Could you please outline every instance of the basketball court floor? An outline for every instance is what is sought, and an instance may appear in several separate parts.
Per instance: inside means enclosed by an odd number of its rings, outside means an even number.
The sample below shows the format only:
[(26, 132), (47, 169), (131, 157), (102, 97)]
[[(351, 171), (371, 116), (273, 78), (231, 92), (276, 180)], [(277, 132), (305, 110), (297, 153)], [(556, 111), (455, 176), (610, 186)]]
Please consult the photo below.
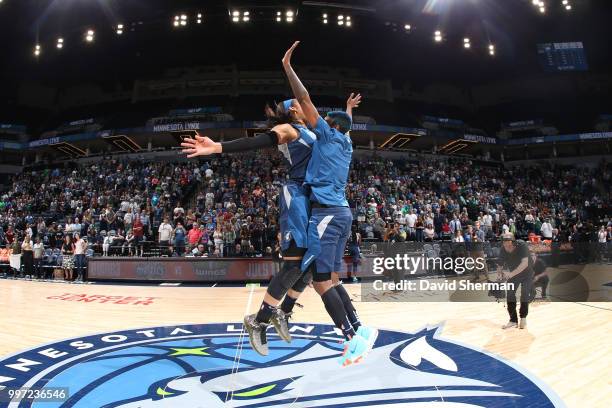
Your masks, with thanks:
[(508, 319), (504, 302), (455, 303), (427, 302), (361, 302), (360, 284), (347, 285), (364, 323), (382, 329), (375, 348), (363, 363), (342, 368), (336, 361), (342, 347), (317, 294), (309, 288), (299, 301), (304, 307), (296, 307), (292, 344), (284, 343), (270, 330), (271, 354), (264, 358), (253, 353), (241, 329), (242, 316), (256, 310), (264, 294), (265, 287), (195, 287), (113, 284), (71, 284), (0, 279), (0, 383), (6, 391), (27, 388), (57, 387), (69, 393), (48, 402), (3, 398), (0, 407), (134, 407), (293, 406), (298, 407), (409, 406), (574, 407), (609, 407), (612, 400), (612, 302), (558, 302), (538, 301), (532, 304), (526, 330), (500, 328)]

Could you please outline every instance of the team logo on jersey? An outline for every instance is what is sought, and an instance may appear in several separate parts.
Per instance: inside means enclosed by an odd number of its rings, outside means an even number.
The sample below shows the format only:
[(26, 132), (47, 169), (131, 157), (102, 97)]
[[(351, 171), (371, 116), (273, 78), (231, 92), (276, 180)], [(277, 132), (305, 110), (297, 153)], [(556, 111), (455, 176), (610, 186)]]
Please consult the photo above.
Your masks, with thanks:
[[(342, 349), (338, 332), (332, 326), (313, 324), (296, 324), (291, 327), (293, 339), (290, 345), (280, 340), (271, 329), (269, 333), (270, 356), (262, 357), (252, 350), (240, 324), (207, 324), (132, 330), (68, 340), (30, 350), (0, 360), (0, 385), (12, 388), (22, 387), (37, 388), (67, 387), (69, 393), (63, 407), (152, 407), (275, 407), (420, 406), (425, 403), (438, 407), (559, 407), (564, 405), (552, 391), (523, 370), (493, 355), (439, 338), (437, 328), (428, 328), (412, 333), (381, 330), (373, 350), (362, 363), (342, 368), (337, 361)], [(9, 407), (37, 407), (36, 403), (13, 403)]]

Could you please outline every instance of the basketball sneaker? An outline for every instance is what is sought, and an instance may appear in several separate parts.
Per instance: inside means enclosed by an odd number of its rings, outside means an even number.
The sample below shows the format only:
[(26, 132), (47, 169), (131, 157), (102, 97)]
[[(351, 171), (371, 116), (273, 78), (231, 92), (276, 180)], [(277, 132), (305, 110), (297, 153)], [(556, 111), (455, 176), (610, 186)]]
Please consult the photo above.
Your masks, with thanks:
[(506, 329), (517, 328), (518, 326), (517, 322), (514, 322), (510, 321), (501, 327), (503, 328), (501, 329)]
[(378, 336), (378, 331), (377, 329), (364, 326), (360, 326), (357, 331), (357, 335), (359, 335), (364, 338), (367, 342), (368, 346), (368, 352), (371, 351)]
[(521, 329), (525, 329), (527, 325), (527, 321), (526, 318), (521, 318), (519, 324), (518, 328), (519, 327)]
[(244, 321), (244, 329), (248, 332), (249, 336), (249, 341), (251, 348), (261, 355), (266, 357), (268, 354), (268, 347), (266, 331), (268, 324), (258, 322), (256, 319), (256, 314), (245, 316)]
[(272, 316), (270, 320), (276, 330), (278, 334), (285, 342), (290, 343), (292, 339), (289, 330), (288, 324), (289, 319), (292, 315), (292, 312), (286, 313), (280, 309), (277, 309), (276, 312)]
[(344, 350), (342, 355), (338, 360), (340, 364), (344, 367), (361, 362), (367, 355), (369, 351), (368, 346), (368, 341), (359, 335), (355, 334), (349, 341), (345, 341), (344, 346)]

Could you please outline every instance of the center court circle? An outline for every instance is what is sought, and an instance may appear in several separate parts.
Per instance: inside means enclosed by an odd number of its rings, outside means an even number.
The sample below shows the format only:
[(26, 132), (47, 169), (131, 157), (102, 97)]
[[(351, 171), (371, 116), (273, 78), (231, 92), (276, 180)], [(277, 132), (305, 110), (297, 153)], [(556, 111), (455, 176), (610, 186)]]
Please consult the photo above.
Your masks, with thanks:
[(524, 370), (491, 354), (440, 338), (438, 327), (425, 328), (414, 333), (380, 330), (374, 349), (362, 363), (342, 368), (337, 360), (343, 348), (340, 337), (332, 326), (308, 323), (291, 325), (293, 340), (289, 345), (269, 331), (269, 356), (261, 356), (250, 348), (247, 337), (239, 323), (226, 323), (159, 327), (100, 334), (53, 343), (0, 359), (0, 384), (10, 389), (25, 387), (33, 389), (66, 388), (69, 396), (62, 402), (13, 401), (0, 404), (11, 408), (100, 407), (110, 408), (181, 407), (283, 407), (416, 406), (424, 403), (448, 407), (471, 406), (514, 407), (519, 406), (562, 407), (563, 403), (551, 390)]

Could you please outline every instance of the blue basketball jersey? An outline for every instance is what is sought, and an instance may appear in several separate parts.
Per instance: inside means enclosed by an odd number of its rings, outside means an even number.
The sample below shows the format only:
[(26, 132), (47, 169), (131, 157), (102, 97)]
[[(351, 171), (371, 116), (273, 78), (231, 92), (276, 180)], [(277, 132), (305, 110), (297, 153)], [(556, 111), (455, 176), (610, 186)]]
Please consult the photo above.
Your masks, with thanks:
[(348, 207), (345, 193), (353, 150), (350, 137), (329, 126), (323, 118), (319, 117), (316, 127), (312, 129), (317, 137), (317, 142), (313, 145), (312, 156), (308, 165), (304, 182), (311, 190), (310, 195), (311, 201), (330, 206)]
[(299, 133), (298, 139), (286, 144), (278, 146), (288, 167), (289, 180), (282, 188), (280, 196), (280, 208), (281, 248), (286, 251), (293, 239), (297, 247), (307, 248), (307, 231), (310, 214), (310, 204), (308, 190), (303, 184), (308, 164), (311, 158), (312, 148), (316, 141), (316, 135), (304, 126), (298, 125), (292, 125)]
[(316, 135), (304, 126), (301, 125), (291, 124), (299, 133), (299, 137), (295, 140), (289, 143), (277, 146), (279, 150), (282, 154), (289, 169), (289, 178), (293, 181), (300, 183), (304, 181), (305, 176), (308, 164), (310, 160), (313, 146), (317, 139)]

